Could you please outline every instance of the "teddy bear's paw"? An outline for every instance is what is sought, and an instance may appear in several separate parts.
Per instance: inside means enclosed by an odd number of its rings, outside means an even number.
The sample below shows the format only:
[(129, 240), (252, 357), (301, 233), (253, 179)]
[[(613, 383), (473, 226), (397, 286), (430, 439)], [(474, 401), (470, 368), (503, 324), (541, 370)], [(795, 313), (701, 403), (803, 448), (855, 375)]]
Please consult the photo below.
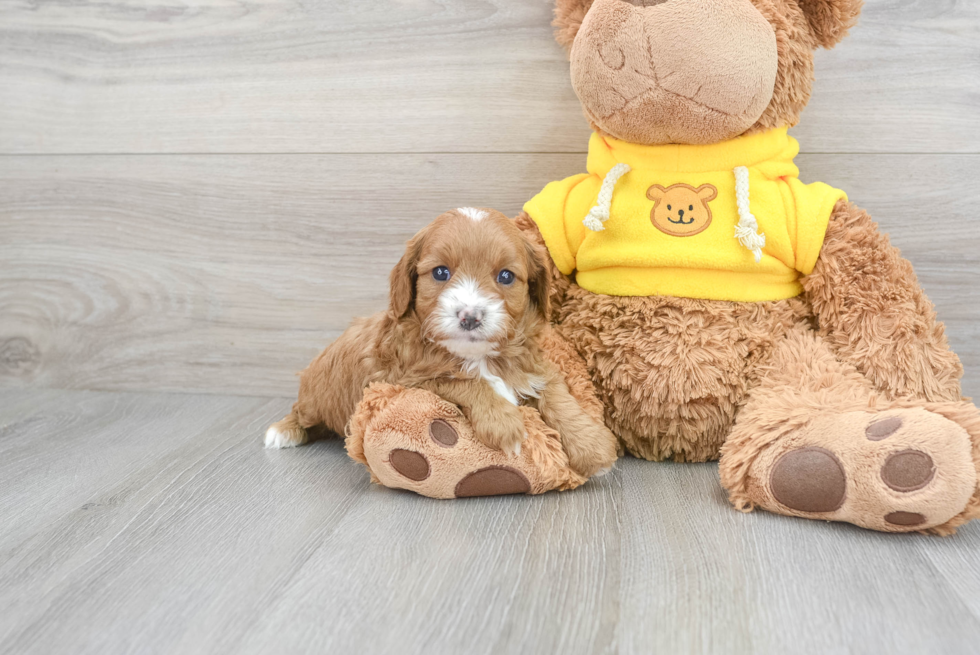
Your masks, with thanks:
[(512, 494), (538, 494), (557, 488), (569, 488), (582, 483), (569, 468), (556, 433), (549, 434), (534, 410), (524, 409), (528, 434), (519, 455), (509, 454), (490, 448), (475, 440), (468, 422), (457, 407), (424, 390), (404, 389), (371, 416), (363, 430), (363, 459), (376, 481), (388, 487), (406, 489), (433, 498), (455, 498)]
[[(527, 476), (512, 465), (497, 464), (477, 469), (466, 474), (454, 485), (452, 497), (468, 497), (531, 493), (531, 486)], [(424, 444), (412, 443), (417, 450), (396, 448), (389, 451), (386, 462), (389, 468), (406, 480), (419, 484), (429, 478), (433, 470), (430, 459), (438, 461), (440, 457), (428, 457), (418, 450), (425, 450)], [(431, 440), (443, 448), (453, 448), (459, 444), (459, 433), (447, 419), (435, 419), (428, 424), (428, 433)], [(401, 481), (382, 474), (378, 476), (387, 487), (402, 487)], [(429, 493), (436, 492), (440, 498), (448, 495), (431, 488)], [(447, 485), (441, 484), (443, 491)], [(382, 467), (385, 460), (382, 454)], [(450, 466), (441, 467), (448, 470)]]
[(855, 412), (820, 416), (802, 429), (778, 441), (753, 464), (755, 503), (774, 512), (827, 520), (844, 521), (880, 531), (897, 532), (924, 530), (941, 526), (963, 512), (977, 488), (977, 476), (970, 437), (963, 427), (937, 413), (914, 408), (886, 410), (879, 413)]

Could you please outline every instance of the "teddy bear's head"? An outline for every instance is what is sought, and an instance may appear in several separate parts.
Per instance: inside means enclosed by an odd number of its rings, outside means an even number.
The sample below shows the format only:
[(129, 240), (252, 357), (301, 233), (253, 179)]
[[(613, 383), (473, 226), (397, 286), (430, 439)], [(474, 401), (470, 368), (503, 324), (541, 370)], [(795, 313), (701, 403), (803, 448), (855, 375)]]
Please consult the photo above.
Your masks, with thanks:
[(671, 143), (706, 144), (729, 139), (744, 133), (795, 125), (810, 96), (813, 74), (813, 52), (816, 47), (831, 47), (841, 40), (856, 20), (864, 0), (556, 0), (556, 38), (570, 52), (572, 84), (594, 129), (617, 139), (647, 145)]

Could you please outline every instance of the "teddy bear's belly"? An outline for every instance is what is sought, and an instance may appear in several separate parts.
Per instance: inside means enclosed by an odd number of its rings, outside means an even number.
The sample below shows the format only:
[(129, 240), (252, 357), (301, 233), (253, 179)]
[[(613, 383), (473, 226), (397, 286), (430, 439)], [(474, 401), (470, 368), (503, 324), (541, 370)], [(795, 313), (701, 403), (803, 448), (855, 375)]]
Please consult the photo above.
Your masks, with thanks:
[(716, 459), (748, 390), (752, 388), (773, 344), (789, 327), (810, 316), (809, 308), (801, 298), (765, 303), (739, 303), (666, 297), (627, 298), (595, 294), (572, 285), (561, 310), (560, 330), (586, 360), (606, 412), (606, 422), (632, 455), (653, 460), (701, 461)]

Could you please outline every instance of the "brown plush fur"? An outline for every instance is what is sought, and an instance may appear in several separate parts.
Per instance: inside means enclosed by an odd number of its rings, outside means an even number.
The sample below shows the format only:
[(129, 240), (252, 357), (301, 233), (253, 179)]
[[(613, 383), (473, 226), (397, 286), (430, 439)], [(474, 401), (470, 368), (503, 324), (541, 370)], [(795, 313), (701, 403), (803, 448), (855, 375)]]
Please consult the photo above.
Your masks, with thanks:
[(826, 48), (832, 47), (841, 41), (855, 24), (862, 9), (864, 0), (797, 0), (806, 17), (817, 44)]
[[(586, 477), (612, 465), (617, 455), (615, 437), (575, 400), (558, 369), (550, 363), (541, 346), (547, 327), (550, 274), (545, 264), (546, 256), (536, 242), (525, 239), (512, 221), (492, 210), (481, 210), (486, 216), (478, 221), (456, 211), (442, 215), (409, 241), (405, 255), (392, 271), (389, 311), (358, 321), (313, 361), (301, 376), (299, 397), (290, 415), (271, 429), (285, 435), (288, 445), (306, 442), (304, 430), (320, 424), (342, 434), (368, 384), (380, 382), (427, 389), (462, 408), (478, 441), (494, 449), (518, 452), (525, 435), (525, 420), (520, 408), (503, 397), (457, 350), (474, 346), (472, 339), (461, 346), (446, 345), (474, 334), (441, 325), (440, 302), (451, 287), (429, 274), (436, 267), (447, 266), (456, 280), (469, 279), (503, 304), (505, 319), (500, 330), (478, 340), (475, 347), (493, 346), (484, 358), (486, 369), (516, 391), (530, 395), (527, 403), (540, 411), (543, 420), (560, 434), (573, 467)], [(512, 270), (517, 280), (509, 286), (496, 282), (499, 270)]]
[[(590, 293), (567, 280), (552, 287), (566, 290), (563, 295), (554, 294), (556, 328), (585, 359), (598, 395), (605, 408), (606, 423), (632, 455), (653, 460), (704, 461), (718, 458), (720, 447), (730, 431), (734, 417), (756, 375), (755, 370), (786, 330), (807, 315), (807, 307), (801, 299), (764, 303), (737, 303), (668, 297), (621, 297)], [(541, 239), (535, 223), (522, 213), (516, 223), (528, 231), (531, 239)], [(552, 263), (552, 274), (561, 276)]]
[[(972, 438), (974, 464), (980, 468), (980, 428), (975, 407), (960, 399), (958, 381), (962, 371), (957, 356), (950, 351), (932, 307), (906, 262), (863, 210), (843, 201), (833, 212), (824, 249), (813, 272), (803, 280), (805, 295), (781, 302), (739, 303), (666, 297), (613, 297), (585, 291), (551, 265), (550, 275), (565, 278), (552, 285), (552, 316), (557, 328), (585, 359), (609, 425), (632, 455), (650, 460), (703, 461), (725, 456), (722, 461), (723, 483), (736, 505), (744, 509), (755, 506), (747, 466), (771, 443), (805, 424), (820, 412), (920, 407), (960, 424)], [(807, 399), (770, 376), (774, 369), (798, 378), (805, 373), (836, 391), (819, 393), (819, 401)], [(787, 343), (803, 334), (815, 334), (818, 326), (826, 356), (809, 361)], [(957, 517), (925, 531), (947, 535), (964, 522), (980, 514), (980, 492)], [(515, 222), (535, 242), (542, 240), (535, 224), (523, 213)], [(837, 372), (828, 377), (819, 371), (830, 363)]]
[[(802, 280), (804, 295), (787, 301), (751, 304), (657, 297), (619, 298), (586, 292), (551, 266), (551, 320), (584, 358), (605, 408), (606, 421), (633, 455), (650, 459), (701, 460), (721, 457), (721, 480), (738, 509), (757, 507), (799, 516), (848, 521), (883, 531), (919, 530), (945, 535), (980, 513), (980, 491), (975, 487), (980, 463), (980, 412), (960, 395), (962, 368), (909, 264), (864, 211), (843, 201), (835, 207), (815, 269)], [(796, 124), (811, 95), (814, 49), (835, 46), (855, 23), (862, 7), (862, 0), (748, 0), (769, 23), (776, 37), (778, 64), (771, 100), (747, 134)], [(637, 97), (636, 79), (610, 77), (603, 43), (594, 36), (599, 25), (617, 50), (633, 48), (617, 57), (634, 62), (652, 53), (635, 27), (637, 12), (606, 0), (557, 0), (555, 10), (556, 38), (569, 52), (587, 47), (600, 53), (594, 59), (573, 58), (573, 80), (591, 80), (592, 87), (575, 88), (581, 97), (626, 96), (615, 85), (627, 84), (630, 97)], [(814, 443), (837, 455), (847, 480), (847, 498), (837, 511), (814, 515), (780, 504), (770, 490), (768, 478), (780, 454)], [(680, 107), (675, 118), (657, 106), (648, 111), (637, 102), (632, 120), (589, 119), (595, 131), (622, 139), (642, 142), (652, 134), (681, 135), (680, 143), (728, 139), (724, 124), (706, 122), (697, 132), (671, 131), (689, 118)], [(882, 483), (882, 458), (909, 445), (930, 455), (937, 467), (936, 482), (916, 494), (895, 493)], [(672, 0), (671, 12), (659, 3), (635, 2), (649, 31), (695, 29), (678, 18), (686, 0)], [(864, 430), (881, 416), (901, 416), (903, 428), (882, 441), (866, 438)], [(926, 517), (917, 527), (890, 523), (890, 512), (914, 512)], [(534, 242), (542, 239), (531, 219), (523, 214), (516, 222)], [(655, 130), (632, 128), (643, 121), (660, 122)], [(658, 17), (674, 17), (668, 26), (651, 23)], [(593, 66), (598, 76), (592, 79), (581, 66)], [(626, 40), (618, 28), (637, 31)]]
[[(771, 501), (762, 481), (752, 474), (753, 465), (770, 450), (778, 453), (795, 446), (793, 436), (815, 421), (845, 417), (850, 413), (857, 413), (863, 427), (877, 415), (894, 413), (902, 408), (916, 408), (940, 416), (967, 432), (972, 448), (972, 461), (965, 462), (975, 475), (965, 492), (971, 498), (965, 508), (950, 519), (925, 531), (936, 534), (951, 534), (957, 526), (980, 515), (980, 493), (976, 492), (975, 467), (980, 458), (980, 413), (971, 403), (959, 400), (952, 402), (924, 402), (914, 399), (895, 399), (889, 390), (879, 390), (851, 364), (841, 360), (828, 344), (801, 323), (789, 331), (765, 364), (759, 368), (760, 383), (749, 394), (749, 401), (739, 413), (735, 427), (722, 449), (721, 480), (736, 508), (745, 511)], [(856, 439), (837, 442), (833, 429), (818, 436), (829, 440), (835, 453), (844, 457), (850, 479), (877, 459), (857, 456), (846, 462), (846, 454), (856, 448), (893, 452), (903, 449), (896, 436), (880, 442), (870, 442), (860, 433)], [(862, 511), (846, 520), (881, 530), (890, 529), (879, 520), (889, 509), (878, 507), (878, 511)], [(884, 495), (887, 502), (902, 502), (901, 498), (889, 498), (888, 494), (869, 493), (853, 498), (857, 505), (882, 505), (876, 498)], [(937, 461), (947, 450), (950, 457), (959, 457), (950, 445), (930, 443), (927, 439), (925, 447)], [(807, 514), (769, 505), (766, 509), (803, 516)], [(941, 480), (951, 482), (949, 468), (940, 466)], [(877, 470), (871, 470), (865, 477), (877, 482)], [(834, 514), (817, 517), (829, 520), (843, 520)], [(914, 421), (906, 417), (905, 435)], [(804, 442), (813, 445), (814, 436)], [(971, 458), (969, 445), (965, 457)]]
[(756, 7), (770, 23), (775, 31), (779, 64), (773, 94), (768, 106), (756, 123), (746, 133), (755, 133), (779, 127), (796, 125), (803, 110), (809, 101), (814, 77), (813, 66), (813, 50), (816, 45), (805, 16), (794, 0), (752, 0)]
[(961, 398), (960, 379), (963, 373), (959, 359), (949, 348), (942, 324), (937, 322), (934, 309), (918, 282), (912, 266), (877, 228), (869, 215), (854, 205), (840, 202), (832, 216), (821, 254), (814, 271), (802, 281), (819, 328), (819, 333), (843, 360), (851, 362), (883, 392), (892, 397), (910, 397), (933, 401), (955, 401)]
[(570, 50), (584, 18), (594, 0), (557, 0), (555, 4), (553, 27), (555, 27), (555, 37), (558, 42), (566, 51)]

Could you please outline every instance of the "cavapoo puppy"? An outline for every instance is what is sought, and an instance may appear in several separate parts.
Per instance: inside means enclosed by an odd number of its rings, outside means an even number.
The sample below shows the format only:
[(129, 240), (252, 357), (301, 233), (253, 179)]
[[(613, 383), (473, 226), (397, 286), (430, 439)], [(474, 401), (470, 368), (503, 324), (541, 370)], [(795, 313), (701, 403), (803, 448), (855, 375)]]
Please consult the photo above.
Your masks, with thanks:
[(302, 372), (298, 399), (289, 416), (270, 427), (265, 437), (266, 447), (289, 447), (306, 443), (308, 429), (320, 424), (341, 435), (369, 383), (382, 382), (426, 389), (461, 408), (478, 440), (490, 447), (518, 455), (526, 432), (518, 404), (536, 407), (545, 423), (559, 433), (573, 469), (588, 477), (612, 465), (617, 456), (616, 440), (606, 427), (589, 416), (570, 394), (563, 377), (540, 348), (540, 338), (548, 326), (549, 279), (543, 250), (526, 239), (510, 218), (490, 209), (463, 208), (444, 213), (412, 238), (390, 277), (390, 305), (387, 311), (356, 321)]

